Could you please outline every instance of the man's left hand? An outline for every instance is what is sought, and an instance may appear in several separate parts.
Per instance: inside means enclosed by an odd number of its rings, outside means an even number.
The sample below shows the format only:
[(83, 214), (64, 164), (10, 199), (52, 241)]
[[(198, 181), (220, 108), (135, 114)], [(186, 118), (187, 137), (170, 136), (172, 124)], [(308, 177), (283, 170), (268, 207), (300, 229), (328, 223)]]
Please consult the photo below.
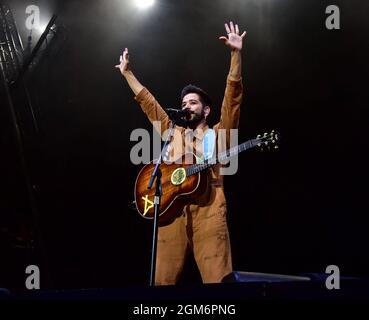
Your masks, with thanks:
[(242, 35), (239, 35), (239, 28), (237, 24), (234, 25), (232, 21), (231, 21), (229, 27), (227, 23), (225, 23), (225, 27), (227, 34), (228, 37), (223, 36), (219, 37), (219, 40), (223, 40), (225, 44), (233, 49), (241, 51), (242, 47), (243, 39), (246, 35), (246, 31), (243, 32)]

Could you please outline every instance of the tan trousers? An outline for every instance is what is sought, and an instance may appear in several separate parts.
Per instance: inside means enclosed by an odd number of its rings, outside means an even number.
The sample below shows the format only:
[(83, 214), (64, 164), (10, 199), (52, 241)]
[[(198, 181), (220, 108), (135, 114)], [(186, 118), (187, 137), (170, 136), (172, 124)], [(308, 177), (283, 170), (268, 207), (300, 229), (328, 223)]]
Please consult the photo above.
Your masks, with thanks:
[(231, 250), (228, 230), (226, 220), (226, 208), (218, 209), (218, 212), (206, 213), (198, 211), (200, 210), (190, 211), (187, 206), (182, 215), (175, 220), (172, 224), (163, 227), (159, 227), (158, 236), (156, 275), (155, 281), (156, 285), (170, 285), (176, 283), (182, 271), (187, 254), (192, 250), (203, 281), (205, 283), (219, 283), (224, 276), (232, 272)]

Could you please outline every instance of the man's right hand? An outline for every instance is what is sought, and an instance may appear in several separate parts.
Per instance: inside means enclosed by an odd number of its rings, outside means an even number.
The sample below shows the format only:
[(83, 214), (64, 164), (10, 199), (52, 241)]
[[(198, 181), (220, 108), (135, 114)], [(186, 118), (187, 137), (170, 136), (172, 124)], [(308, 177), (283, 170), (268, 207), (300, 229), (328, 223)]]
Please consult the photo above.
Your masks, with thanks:
[(128, 48), (125, 48), (122, 55), (120, 57), (120, 64), (115, 66), (115, 67), (119, 69), (121, 73), (125, 78), (130, 87), (136, 96), (144, 87), (143, 86), (137, 79), (131, 71), (129, 65), (129, 59)]
[(119, 69), (122, 75), (124, 76), (130, 71), (129, 66), (129, 57), (128, 48), (125, 48), (122, 55), (120, 57), (120, 64), (115, 66), (115, 67)]

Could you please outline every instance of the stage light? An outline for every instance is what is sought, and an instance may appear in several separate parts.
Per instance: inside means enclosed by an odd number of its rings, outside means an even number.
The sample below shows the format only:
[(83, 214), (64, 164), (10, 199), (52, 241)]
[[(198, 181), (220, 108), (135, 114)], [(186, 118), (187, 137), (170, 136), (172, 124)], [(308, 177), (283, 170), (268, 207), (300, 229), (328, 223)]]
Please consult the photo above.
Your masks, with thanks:
[(140, 8), (144, 9), (149, 7), (153, 5), (154, 4), (154, 0), (135, 0), (136, 5)]
[(46, 30), (47, 24), (40, 24), (38, 28), (37, 27), (37, 31), (41, 33), (41, 34)]

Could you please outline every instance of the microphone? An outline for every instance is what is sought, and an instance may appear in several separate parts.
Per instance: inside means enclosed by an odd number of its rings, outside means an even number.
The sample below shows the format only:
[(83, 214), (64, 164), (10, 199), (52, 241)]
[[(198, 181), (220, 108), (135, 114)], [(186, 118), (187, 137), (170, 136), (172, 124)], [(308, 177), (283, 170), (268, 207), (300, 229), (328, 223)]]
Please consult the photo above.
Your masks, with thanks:
[(191, 114), (191, 113), (190, 109), (182, 109), (166, 108), (165, 111), (170, 115), (175, 116), (181, 118), (189, 118)]
[(192, 113), (191, 112), (189, 109), (179, 109), (169, 108), (164, 109), (169, 113), (174, 114), (181, 116), (185, 116)]

